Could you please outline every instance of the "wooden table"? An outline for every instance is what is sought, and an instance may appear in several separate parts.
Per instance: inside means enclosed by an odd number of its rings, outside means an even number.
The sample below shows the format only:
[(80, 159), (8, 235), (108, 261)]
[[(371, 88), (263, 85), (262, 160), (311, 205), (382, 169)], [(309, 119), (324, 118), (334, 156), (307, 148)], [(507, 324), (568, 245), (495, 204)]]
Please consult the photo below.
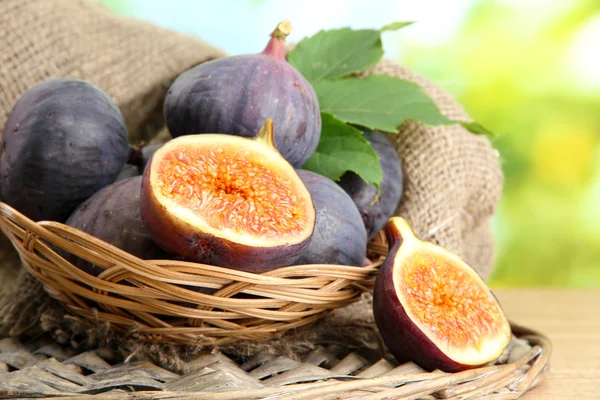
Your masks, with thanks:
[(514, 290), (498, 289), (493, 291), (498, 297), (508, 318), (516, 323), (535, 330), (549, 337), (552, 343), (552, 353), (550, 361), (550, 372), (538, 386), (525, 394), (521, 399), (528, 400), (547, 399), (551, 400), (590, 399), (600, 399), (600, 290), (532, 289)]

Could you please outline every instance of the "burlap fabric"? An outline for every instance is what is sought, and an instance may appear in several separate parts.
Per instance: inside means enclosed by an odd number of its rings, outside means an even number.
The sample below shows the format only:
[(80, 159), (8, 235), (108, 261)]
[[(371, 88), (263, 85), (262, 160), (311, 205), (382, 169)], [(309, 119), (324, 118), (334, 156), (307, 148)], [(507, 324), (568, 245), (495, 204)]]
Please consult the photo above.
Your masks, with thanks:
[[(1, 0), (0, 8), (0, 131), (15, 101), (32, 85), (49, 77), (68, 76), (89, 80), (107, 92), (121, 108), (129, 129), (132, 142), (166, 140), (161, 111), (162, 101), (169, 84), (177, 75), (195, 64), (224, 55), (221, 51), (198, 39), (159, 28), (151, 24), (120, 17), (91, 2), (71, 0)], [(431, 240), (462, 256), (487, 280), (493, 263), (494, 249), (490, 223), (501, 193), (503, 179), (498, 155), (485, 137), (472, 135), (459, 125), (431, 127), (415, 122), (403, 124), (398, 135), (390, 135), (402, 161), (404, 172), (404, 194), (397, 213), (407, 218), (418, 236)], [(0, 255), (0, 335), (33, 336), (48, 332), (58, 341), (80, 347), (111, 345), (119, 347), (124, 356), (142, 358), (149, 357), (165, 366), (177, 369), (181, 357), (193, 354), (202, 346), (180, 348), (141, 345), (127, 334), (116, 336), (106, 324), (94, 324), (68, 314), (44, 292), (42, 286), (19, 267), (14, 251), (4, 246)], [(370, 299), (367, 294), (361, 302), (333, 313), (311, 328), (291, 332), (279, 339), (261, 343), (241, 343), (222, 349), (230, 354), (249, 356), (259, 351), (282, 352), (292, 356), (323, 342), (341, 342), (348, 346), (364, 346), (381, 350), (380, 341), (370, 312)], [(445, 115), (455, 120), (468, 121), (469, 117), (450, 95), (428, 80), (392, 62), (385, 61), (366, 72), (398, 76), (420, 84)]]

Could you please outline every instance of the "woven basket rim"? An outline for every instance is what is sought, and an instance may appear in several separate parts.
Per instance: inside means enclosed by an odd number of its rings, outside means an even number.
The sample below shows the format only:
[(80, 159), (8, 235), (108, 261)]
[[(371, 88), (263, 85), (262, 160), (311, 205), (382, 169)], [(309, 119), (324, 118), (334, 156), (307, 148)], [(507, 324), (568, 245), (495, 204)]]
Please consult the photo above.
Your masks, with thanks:
[[(47, 293), (70, 311), (93, 323), (109, 322), (114, 329), (125, 331), (134, 327), (140, 340), (195, 344), (200, 341), (205, 344), (218, 345), (245, 339), (258, 339), (283, 333), (287, 330), (314, 323), (326, 313), (359, 300), (361, 294), (371, 289), (381, 260), (368, 266), (351, 266), (327, 264), (312, 264), (284, 267), (258, 274), (198, 263), (169, 260), (142, 260), (93, 236), (61, 223), (52, 221), (33, 221), (5, 203), (0, 202), (0, 228), (9, 239), (17, 251), (26, 270), (42, 283)], [(98, 277), (92, 276), (66, 260), (61, 251), (70, 253), (104, 269)], [(209, 290), (215, 293), (199, 292)]]

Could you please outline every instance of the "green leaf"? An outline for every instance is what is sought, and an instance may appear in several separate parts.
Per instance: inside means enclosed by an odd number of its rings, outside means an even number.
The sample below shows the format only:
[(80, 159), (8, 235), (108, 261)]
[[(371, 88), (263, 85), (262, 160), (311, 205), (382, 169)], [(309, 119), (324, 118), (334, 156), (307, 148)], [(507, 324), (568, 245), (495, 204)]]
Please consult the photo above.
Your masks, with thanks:
[(318, 97), (321, 111), (332, 115), (345, 122), (383, 131), (396, 132), (398, 126), (406, 120), (417, 120), (430, 125), (446, 125), (454, 123), (441, 114), (434, 102), (423, 92), (420, 86), (402, 79), (383, 75), (371, 75), (364, 79), (347, 78), (330, 81), (320, 81), (313, 84)]
[(333, 79), (362, 71), (378, 62), (384, 56), (379, 31), (375, 30), (353, 30), (349, 28), (327, 30), (323, 30), (308, 38), (303, 39), (288, 56), (288, 62), (293, 66), (310, 82), (315, 82), (325, 79)]
[(410, 25), (414, 23), (414, 21), (408, 21), (406, 22), (396, 22), (388, 24), (384, 26), (380, 29), (380, 32), (396, 30), (403, 28)]
[(476, 122), (461, 122), (460, 124), (471, 133), (479, 135), (484, 135), (491, 139), (497, 137), (494, 133), (490, 131), (480, 124)]
[(368, 29), (356, 30), (349, 28), (344, 28), (328, 30), (322, 30), (310, 37), (304, 39), (288, 54), (287, 61), (298, 70), (311, 82), (327, 79), (334, 79), (362, 71), (380, 61), (383, 55), (383, 50), (380, 36), (381, 32), (400, 29), (414, 22), (395, 22), (384, 26), (379, 30)]
[(378, 155), (360, 130), (344, 123), (330, 114), (322, 113), (322, 132), (318, 147), (309, 160), (301, 168), (312, 171), (334, 180), (339, 180), (346, 171), (353, 171), (368, 183), (373, 183), (378, 189), (383, 177)]

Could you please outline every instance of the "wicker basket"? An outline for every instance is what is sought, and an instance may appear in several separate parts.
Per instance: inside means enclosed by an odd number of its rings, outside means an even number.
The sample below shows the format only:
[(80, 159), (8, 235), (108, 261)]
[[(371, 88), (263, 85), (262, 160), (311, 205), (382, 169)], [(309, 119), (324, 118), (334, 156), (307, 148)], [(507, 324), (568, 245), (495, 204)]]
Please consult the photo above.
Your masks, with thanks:
[[(259, 275), (195, 263), (171, 261), (143, 261), (80, 231), (56, 222), (33, 222), (6, 204), (0, 202), (0, 227), (17, 249), (26, 269), (43, 283), (47, 292), (72, 312), (95, 321), (107, 321), (116, 329), (125, 330), (136, 324), (141, 340), (180, 343), (226, 344), (241, 339), (258, 339), (282, 333), (289, 329), (313, 323), (329, 310), (347, 305), (359, 299), (362, 292), (371, 291), (376, 272), (387, 251), (384, 234), (380, 233), (369, 245), (370, 254), (378, 260), (365, 268), (334, 265), (311, 265), (287, 267)], [(373, 354), (372, 349), (349, 350), (339, 345), (318, 348), (299, 361), (280, 356), (259, 354), (250, 360), (239, 364), (221, 354), (203, 354), (187, 363), (184, 373), (175, 374), (148, 362), (132, 363), (114, 358), (105, 348), (76, 355), (74, 349), (40, 341), (25, 346), (10, 339), (0, 340), (0, 398), (86, 398), (100, 395), (104, 398), (122, 398), (124, 392), (135, 391), (127, 399), (187, 398), (192, 399), (435, 399), (439, 398), (462, 399), (482, 398), (514, 399), (535, 385), (548, 368), (551, 344), (543, 335), (513, 324), (513, 341), (494, 365), (453, 374), (438, 371), (426, 372), (413, 363), (399, 365), (390, 354)], [(106, 269), (98, 278), (90, 276), (65, 260), (64, 250)], [(198, 288), (213, 289), (212, 295), (197, 292)]]
[[(44, 221), (37, 224), (4, 203), (0, 203), (0, 227), (16, 248), (26, 269), (43, 284), (47, 292), (71, 312), (97, 322), (109, 322), (115, 330), (127, 330), (135, 326), (140, 340), (191, 344), (200, 341), (207, 345), (220, 345), (242, 339), (258, 339), (315, 322), (330, 310), (345, 306), (359, 299), (361, 292), (371, 290), (378, 264), (356, 267), (336, 265), (303, 265), (280, 268), (263, 274), (257, 274), (197, 263), (167, 260), (142, 260), (90, 235), (60, 223)], [(68, 252), (105, 269), (97, 278), (84, 272), (63, 258), (64, 252)], [(213, 294), (205, 294), (209, 289)]]
[(301, 360), (293, 360), (283, 356), (260, 354), (240, 364), (222, 354), (202, 354), (187, 363), (185, 372), (175, 374), (149, 362), (122, 362), (109, 349), (98, 349), (79, 353), (50, 341), (38, 340), (34, 343), (24, 344), (8, 338), (0, 341), (0, 398), (30, 398), (51, 397), (57, 399), (86, 399), (90, 398), (113, 399), (229, 399), (359, 399), (363, 400), (394, 399), (516, 399), (539, 382), (548, 370), (550, 343), (546, 338), (526, 329), (513, 326), (515, 337), (507, 350), (496, 365), (451, 374), (438, 371), (427, 373), (413, 363), (399, 365), (392, 359), (379, 357), (360, 351), (349, 352), (343, 346), (335, 345), (316, 348)]

